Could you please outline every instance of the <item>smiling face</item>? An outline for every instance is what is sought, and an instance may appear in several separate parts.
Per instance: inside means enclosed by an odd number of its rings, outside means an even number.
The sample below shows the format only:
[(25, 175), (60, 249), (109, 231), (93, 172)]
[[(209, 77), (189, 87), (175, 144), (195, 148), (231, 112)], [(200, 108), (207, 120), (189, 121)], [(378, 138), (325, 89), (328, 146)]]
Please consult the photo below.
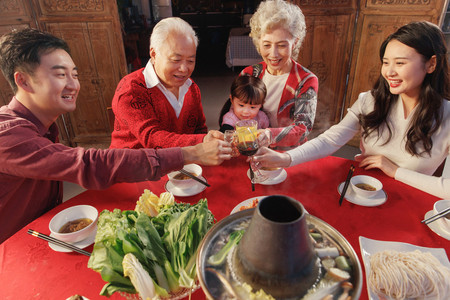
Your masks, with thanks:
[(231, 101), (233, 110), (235, 115), (241, 120), (247, 120), (254, 119), (262, 106), (261, 104), (254, 104), (246, 103), (242, 101), (236, 97), (230, 97)]
[(192, 37), (173, 32), (168, 35), (167, 39), (158, 52), (153, 48), (150, 49), (150, 55), (157, 75), (163, 85), (178, 97), (178, 88), (181, 87), (191, 75), (195, 67), (196, 51), (196, 47)]
[(390, 91), (393, 94), (402, 96), (402, 99), (412, 99), (417, 101), (419, 96), (422, 83), (427, 73), (431, 73), (434, 69), (431, 59), (428, 61), (413, 48), (406, 45), (396, 40), (392, 40), (387, 44), (383, 59), (381, 73), (389, 85)]
[(292, 64), (291, 58), (293, 49), (295, 44), (295, 38), (285, 29), (281, 27), (276, 28), (271, 30), (266, 31), (261, 37), (259, 41), (259, 47), (260, 53), (267, 66), (269, 73), (273, 75), (280, 75), (289, 72), (291, 68)]
[(75, 111), (77, 98), (80, 88), (80, 84), (78, 78), (78, 71), (71, 57), (65, 50), (58, 49), (41, 55), (40, 64), (34, 71), (32, 75), (25, 73), (16, 76), (21, 83), (22, 91), (17, 94), (18, 99), (24, 101), (26, 106), (39, 118), (44, 125), (48, 125), (55, 121), (58, 116), (64, 113)]

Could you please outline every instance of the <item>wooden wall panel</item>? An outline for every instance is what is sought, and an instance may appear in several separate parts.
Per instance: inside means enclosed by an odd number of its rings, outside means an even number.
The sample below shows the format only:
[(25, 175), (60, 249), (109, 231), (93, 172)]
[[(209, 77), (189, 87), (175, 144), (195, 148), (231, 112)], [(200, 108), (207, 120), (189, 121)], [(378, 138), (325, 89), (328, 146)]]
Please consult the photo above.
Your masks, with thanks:
[[(36, 27), (36, 24), (32, 17), (31, 9), (28, 4), (20, 1), (14, 0), (0, 0), (0, 35), (7, 33), (14, 29), (26, 28), (27, 27)], [(2, 75), (0, 75), (0, 106), (4, 105), (9, 103), (13, 95), (12, 89)]]

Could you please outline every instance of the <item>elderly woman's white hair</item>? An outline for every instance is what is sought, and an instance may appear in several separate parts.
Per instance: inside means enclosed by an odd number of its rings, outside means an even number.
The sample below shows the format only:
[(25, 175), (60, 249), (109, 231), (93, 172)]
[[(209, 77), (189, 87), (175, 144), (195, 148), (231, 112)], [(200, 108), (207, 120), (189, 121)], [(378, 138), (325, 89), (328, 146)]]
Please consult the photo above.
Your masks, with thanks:
[(268, 0), (260, 3), (258, 8), (250, 20), (250, 25), (251, 29), (250, 36), (252, 38), (258, 52), (260, 52), (259, 43), (261, 36), (265, 34), (266, 32), (279, 27), (286, 29), (297, 41), (294, 47), (292, 55), (294, 59), (297, 59), (303, 40), (306, 34), (306, 27), (305, 18), (301, 10), (297, 5), (289, 3), (283, 0)]
[(173, 32), (179, 33), (186, 36), (191, 36), (193, 40), (196, 47), (198, 46), (198, 38), (195, 32), (189, 23), (178, 17), (170, 17), (161, 20), (157, 23), (152, 32), (150, 39), (150, 48), (153, 48), (158, 53), (165, 42), (169, 34)]

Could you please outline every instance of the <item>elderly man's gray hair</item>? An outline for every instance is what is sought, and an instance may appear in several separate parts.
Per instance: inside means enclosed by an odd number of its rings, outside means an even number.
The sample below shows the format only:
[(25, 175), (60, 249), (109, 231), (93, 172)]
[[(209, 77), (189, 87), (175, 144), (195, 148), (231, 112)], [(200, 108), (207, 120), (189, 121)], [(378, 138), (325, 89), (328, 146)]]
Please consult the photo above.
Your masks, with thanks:
[(166, 18), (157, 23), (152, 32), (150, 39), (150, 47), (154, 49), (156, 52), (160, 52), (161, 47), (165, 42), (168, 36), (172, 32), (183, 34), (181, 35), (191, 36), (193, 40), (196, 47), (198, 46), (198, 38), (194, 30), (189, 23), (180, 18), (176, 17), (169, 17), (171, 18)]

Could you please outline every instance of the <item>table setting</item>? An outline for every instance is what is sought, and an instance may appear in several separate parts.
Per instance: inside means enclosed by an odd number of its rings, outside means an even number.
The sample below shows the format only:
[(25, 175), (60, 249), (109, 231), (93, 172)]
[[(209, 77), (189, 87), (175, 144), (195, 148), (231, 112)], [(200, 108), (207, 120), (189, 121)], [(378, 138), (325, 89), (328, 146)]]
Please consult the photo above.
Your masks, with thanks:
[[(171, 194), (176, 202), (193, 206), (204, 200), (214, 219), (214, 224), (205, 234), (203, 242), (208, 239), (222, 221), (227, 222), (228, 218), (242, 218), (251, 220), (263, 202), (273, 196), (279, 197), (276, 202), (281, 203), (285, 197), (301, 204), (300, 214), (308, 226), (315, 225), (334, 241), (338, 240), (346, 249), (339, 251), (335, 257), (320, 265), (324, 275), (330, 269), (322, 266), (344, 255), (338, 262), (350, 262), (351, 268), (345, 267), (350, 277), (329, 288), (335, 300), (342, 295), (347, 295), (354, 299), (373, 299), (373, 291), (368, 289), (367, 278), (369, 271), (366, 264), (367, 254), (374, 251), (360, 240), (368, 239), (382, 242), (404, 243), (423, 248), (439, 249), (440, 257), (443, 265), (447, 266), (450, 249), (450, 231), (444, 226), (445, 216), (427, 224), (422, 221), (444, 211), (447, 205), (435, 207), (435, 203), (442, 200), (390, 178), (378, 170), (366, 170), (359, 168), (354, 161), (332, 156), (277, 171), (275, 178), (283, 174), (284, 180), (272, 184), (252, 183), (248, 175), (249, 169), (247, 158), (241, 155), (216, 167), (201, 167), (195, 171), (189, 165), (184, 168), (188, 173), (204, 182), (199, 182), (186, 175), (191, 181), (187, 188), (176, 188), (184, 192), (174, 193), (168, 184), (174, 180), (167, 175), (155, 182), (121, 183), (101, 191), (88, 190), (65, 202), (32, 222), (0, 245), (0, 279), (9, 284), (0, 290), (0, 299), (66, 299), (77, 294), (89, 299), (107, 299), (99, 294), (106, 283), (98, 272), (88, 267), (89, 256), (66, 249), (62, 251), (54, 250), (48, 241), (27, 232), (31, 229), (39, 234), (50, 236), (49, 224), (58, 213), (66, 209), (81, 205), (93, 205), (101, 217), (103, 211), (134, 211), (141, 197), (150, 193), (156, 195)], [(360, 175), (372, 177), (382, 184), (371, 198), (358, 195), (360, 201), (352, 201), (352, 195), (357, 193), (349, 180)], [(202, 278), (207, 272), (210, 279), (214, 277), (214, 271), (205, 271), (208, 267), (197, 271), (199, 281), (197, 287), (186, 299), (212, 299), (210, 290)], [(81, 249), (90, 253), (95, 252), (95, 243), (87, 239)], [(135, 294), (121, 294), (117, 292), (112, 294), (109, 299), (125, 299)], [(306, 236), (312, 241), (319, 235), (313, 229)], [(216, 285), (225, 286), (217, 275), (213, 281)], [(378, 198), (383, 198), (380, 204), (370, 205), (366, 203), (377, 203)], [(345, 194), (342, 189), (348, 180)], [(202, 254), (202, 246), (200, 242), (198, 250)], [(350, 289), (343, 282), (352, 283)], [(199, 187), (191, 192), (192, 185)], [(352, 165), (352, 175), (347, 176)], [(197, 255), (196, 268), (200, 265)], [(275, 299), (284, 299), (283, 294)], [(305, 290), (297, 293), (305, 295)], [(314, 250), (315, 255), (322, 252)]]

